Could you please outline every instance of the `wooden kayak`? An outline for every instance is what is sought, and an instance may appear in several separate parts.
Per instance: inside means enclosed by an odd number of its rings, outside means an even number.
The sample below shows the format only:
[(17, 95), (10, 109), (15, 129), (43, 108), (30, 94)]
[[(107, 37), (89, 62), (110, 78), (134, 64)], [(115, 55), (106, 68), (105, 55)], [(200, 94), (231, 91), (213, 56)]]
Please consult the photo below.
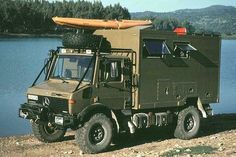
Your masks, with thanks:
[(152, 23), (151, 21), (135, 20), (109, 20), (91, 19), (73, 18), (54, 17), (52, 18), (55, 23), (59, 25), (72, 27), (79, 28), (84, 28), (103, 29), (126, 29), (131, 27), (140, 26), (144, 26), (151, 25)]

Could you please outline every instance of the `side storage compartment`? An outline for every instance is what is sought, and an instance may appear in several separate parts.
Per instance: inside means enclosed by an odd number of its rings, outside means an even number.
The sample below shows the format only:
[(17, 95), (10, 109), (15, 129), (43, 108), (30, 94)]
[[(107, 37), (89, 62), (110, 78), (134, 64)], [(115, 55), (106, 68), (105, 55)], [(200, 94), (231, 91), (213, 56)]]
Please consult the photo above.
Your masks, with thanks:
[(132, 120), (136, 128), (147, 128), (153, 126), (159, 126), (157, 127), (165, 126), (173, 122), (173, 116), (172, 114), (167, 112), (157, 113), (150, 112), (148, 113), (138, 113), (134, 114)]
[(150, 119), (148, 115), (149, 114), (143, 113), (136, 113), (138, 114), (134, 114), (133, 118), (133, 122), (137, 128), (147, 128), (149, 125), (149, 120), (150, 122), (149, 118)]
[(158, 126), (165, 126), (171, 123), (172, 123), (173, 119), (172, 121), (173, 118), (172, 114), (167, 113), (165, 112), (161, 113), (155, 113), (156, 123), (155, 125)]

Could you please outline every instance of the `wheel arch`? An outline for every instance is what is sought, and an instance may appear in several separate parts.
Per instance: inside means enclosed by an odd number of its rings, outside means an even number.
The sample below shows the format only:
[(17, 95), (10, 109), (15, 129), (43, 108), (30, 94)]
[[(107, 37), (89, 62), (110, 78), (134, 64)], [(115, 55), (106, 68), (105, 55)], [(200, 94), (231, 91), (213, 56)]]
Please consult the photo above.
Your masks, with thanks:
[(117, 117), (114, 111), (106, 106), (106, 105), (100, 103), (96, 103), (91, 105), (90, 105), (83, 110), (78, 114), (77, 119), (79, 120), (79, 124), (83, 124), (82, 125), (90, 119), (94, 114), (98, 113), (102, 113), (106, 115), (107, 117), (111, 119), (113, 124), (114, 124), (116, 131), (119, 132), (120, 125), (119, 125)]
[(205, 110), (201, 100), (200, 97), (190, 97), (186, 99), (186, 102), (187, 106), (194, 106), (195, 107), (200, 111), (201, 115), (203, 118), (207, 118), (207, 112)]

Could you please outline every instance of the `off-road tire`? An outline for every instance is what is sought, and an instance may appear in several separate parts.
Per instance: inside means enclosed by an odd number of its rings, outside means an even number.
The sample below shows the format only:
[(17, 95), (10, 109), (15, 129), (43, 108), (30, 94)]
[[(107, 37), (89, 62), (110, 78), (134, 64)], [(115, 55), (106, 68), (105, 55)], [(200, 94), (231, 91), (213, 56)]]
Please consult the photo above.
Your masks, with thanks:
[(55, 128), (53, 131), (53, 129), (49, 131), (46, 131), (49, 129), (47, 125), (45, 124), (37, 124), (33, 122), (32, 125), (32, 130), (35, 137), (40, 141), (47, 143), (55, 142), (60, 141), (62, 140), (66, 132), (66, 129), (56, 130)]
[(179, 112), (177, 121), (177, 125), (175, 129), (174, 136), (177, 138), (186, 140), (189, 139), (196, 137), (198, 133), (200, 126), (200, 116), (199, 112), (195, 107), (191, 106), (187, 108), (186, 108)]
[[(107, 41), (107, 39), (101, 36), (97, 35), (90, 34), (74, 33), (66, 33), (68, 34), (64, 34), (62, 41), (63, 46), (68, 48), (89, 49), (96, 51), (97, 49), (98, 51), (99, 47), (101, 52), (109, 53), (111, 48), (111, 45), (109, 41)], [(100, 47), (100, 43), (101, 41), (101, 45)]]
[[(89, 121), (85, 123), (83, 127), (79, 128), (76, 132), (75, 137), (76, 141), (80, 148), (84, 153), (90, 153), (88, 154), (98, 153), (103, 151), (107, 149), (110, 145), (112, 140), (113, 130), (113, 126), (111, 120), (105, 115), (101, 113), (98, 113), (91, 117)], [(100, 129), (101, 131), (98, 130)]]

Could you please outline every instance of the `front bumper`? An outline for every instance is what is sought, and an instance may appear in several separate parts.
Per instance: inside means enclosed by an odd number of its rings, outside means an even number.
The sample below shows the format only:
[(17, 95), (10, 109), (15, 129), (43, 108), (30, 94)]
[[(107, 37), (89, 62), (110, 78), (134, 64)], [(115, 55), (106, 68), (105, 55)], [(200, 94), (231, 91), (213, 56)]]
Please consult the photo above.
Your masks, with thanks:
[(29, 119), (35, 122), (36, 123), (50, 123), (59, 127), (65, 127), (70, 128), (68, 127), (73, 127), (76, 121), (76, 119), (75, 117), (68, 114), (69, 113), (64, 113), (56, 114), (51, 111), (49, 107), (46, 107), (41, 104), (33, 103), (35, 104), (25, 103), (23, 104), (21, 104), (21, 106), (19, 109), (19, 116), (20, 118)]
[(42, 121), (48, 120), (47, 119), (48, 108), (47, 108), (40, 104), (35, 103), (33, 104), (23, 103), (25, 104), (21, 104), (21, 107), (19, 109), (19, 117), (26, 119), (31, 119), (35, 121), (41, 120)]

